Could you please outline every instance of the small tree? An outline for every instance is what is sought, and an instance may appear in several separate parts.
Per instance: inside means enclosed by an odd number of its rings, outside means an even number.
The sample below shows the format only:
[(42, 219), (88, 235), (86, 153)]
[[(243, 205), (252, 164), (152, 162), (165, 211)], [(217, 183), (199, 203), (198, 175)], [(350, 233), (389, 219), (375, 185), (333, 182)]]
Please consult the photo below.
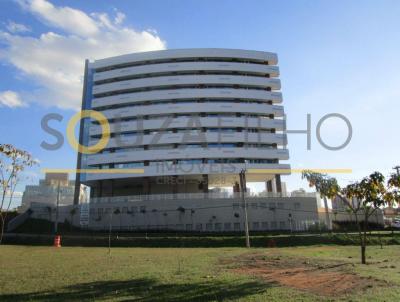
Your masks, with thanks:
[(348, 198), (356, 198), (358, 205), (362, 210), (362, 214), (364, 215), (364, 220), (362, 232), (362, 237), (360, 234), (360, 239), (362, 243), (361, 247), (362, 257), (362, 263), (366, 264), (365, 256), (365, 252), (367, 240), (367, 235), (368, 221), (371, 216), (383, 207), (392, 205), (399, 202), (400, 176), (395, 174), (391, 175), (387, 183), (385, 183), (385, 178), (380, 172), (375, 172), (359, 181), (346, 187), (344, 191)]
[(18, 183), (21, 172), (27, 167), (33, 166), (36, 162), (28, 152), (16, 148), (10, 144), (0, 144), (0, 186), (1, 190), (0, 211), (0, 244), (1, 244), (4, 232), (7, 215), (10, 208), (11, 204), (15, 191), (16, 187)]
[(397, 207), (400, 203), (400, 174), (391, 174), (391, 175), (388, 180), (387, 185), (389, 190), (386, 195), (387, 202), (389, 203), (391, 202), (397, 204)]
[(113, 214), (118, 215), (120, 214), (120, 211), (118, 207), (117, 209), (113, 210), (111, 209), (110, 213), (109, 224), (109, 234), (108, 238), (109, 248), (109, 255), (111, 255), (111, 242), (112, 226), (112, 220)]
[(330, 220), (328, 206), (327, 199), (333, 199), (337, 195), (340, 190), (339, 186), (336, 179), (323, 174), (310, 171), (306, 170), (308, 171), (303, 171), (302, 176), (303, 179), (307, 179), (310, 187), (315, 187), (316, 191), (319, 193), (324, 202), (326, 221), (326, 225), (329, 230), (330, 228)]
[[(364, 178), (359, 182), (353, 183), (342, 189), (335, 179), (324, 174), (305, 171), (302, 177), (307, 179), (311, 187), (316, 187), (317, 191), (324, 192), (325, 196), (329, 198), (339, 197), (354, 216), (359, 236), (359, 240), (361, 249), (361, 263), (366, 265), (366, 251), (368, 223), (369, 218), (381, 207), (399, 200), (400, 176), (392, 175), (386, 186), (384, 176), (378, 172), (374, 172), (369, 176)], [(363, 222), (362, 227), (359, 221), (359, 215), (363, 215)]]

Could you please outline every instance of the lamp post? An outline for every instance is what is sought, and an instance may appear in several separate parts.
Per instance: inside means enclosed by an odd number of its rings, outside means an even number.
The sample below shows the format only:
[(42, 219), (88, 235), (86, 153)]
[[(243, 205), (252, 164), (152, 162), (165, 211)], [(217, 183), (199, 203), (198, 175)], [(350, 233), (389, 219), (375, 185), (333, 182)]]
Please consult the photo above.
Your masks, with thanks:
[(60, 181), (58, 181), (57, 191), (57, 195), (56, 210), (56, 215), (54, 225), (54, 233), (57, 234), (58, 232), (58, 223), (59, 209), (60, 193)]
[(249, 248), (250, 248), (250, 242), (249, 229), (248, 220), (247, 205), (245, 197), (246, 187), (246, 178), (245, 174), (246, 170), (244, 169), (242, 169), (239, 175), (240, 177), (240, 181), (242, 200), (244, 208), (245, 227), (246, 247)]
[(111, 239), (112, 225), (113, 209), (112, 207), (110, 210), (109, 222), (109, 226), (108, 243), (108, 248), (109, 256), (111, 256)]
[(288, 214), (288, 218), (290, 229), (291, 236), (293, 233), (293, 231), (292, 220), (293, 222), (292, 218), (292, 214), (290, 213)]

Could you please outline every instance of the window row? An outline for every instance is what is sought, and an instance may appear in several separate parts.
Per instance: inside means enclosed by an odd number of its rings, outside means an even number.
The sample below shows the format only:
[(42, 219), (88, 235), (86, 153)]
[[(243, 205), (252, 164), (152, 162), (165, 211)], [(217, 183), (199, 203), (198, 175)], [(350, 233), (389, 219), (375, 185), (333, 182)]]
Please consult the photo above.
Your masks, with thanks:
[[(180, 71), (171, 71), (157, 72), (136, 74), (121, 76), (123, 75), (117, 76), (113, 76), (113, 77), (101, 80), (94, 80), (94, 84), (97, 85), (105, 84), (114, 83), (127, 80), (131, 80), (149, 78), (153, 78), (169, 76), (195, 75), (222, 75), (233, 76), (231, 75), (243, 76), (260, 77), (271, 78), (269, 73), (245, 71), (238, 71), (240, 70), (235, 71), (223, 70), (219, 71), (203, 70), (190, 70)], [(126, 71), (129, 72), (129, 70)]]
[[(248, 202), (250, 203), (247, 203), (247, 208), (256, 209), (267, 209), (271, 210), (282, 209), (289, 209), (288, 205), (289, 206), (292, 205), (293, 210), (300, 210), (301, 206), (302, 205), (298, 202), (291, 204), (279, 202), (278, 203), (274, 202), (268, 202), (270, 203), (264, 202), (256, 203), (252, 202)], [(235, 203), (231, 206), (233, 206), (233, 210), (238, 210), (242, 208), (243, 208), (243, 204)]]
[(167, 63), (190, 62), (216, 62), (214, 63), (223, 62), (241, 63), (248, 64), (256, 64), (269, 65), (269, 61), (263, 61), (254, 59), (234, 58), (226, 58), (220, 57), (222, 58), (202, 57), (195, 57), (191, 58), (177, 58), (157, 59), (140, 61), (130, 62), (123, 63), (110, 66), (103, 67), (95, 69), (96, 74), (97, 73), (129, 67), (148, 65)]
[[(278, 132), (274, 129), (269, 129), (247, 128), (238, 127), (236, 128), (200, 128), (202, 129), (196, 128), (178, 128), (180, 129), (175, 128), (170, 130), (159, 130), (161, 129), (153, 130), (131, 131), (122, 133), (118, 132), (119, 133), (111, 133), (110, 136), (112, 138), (118, 138), (122, 139), (139, 137), (143, 135), (156, 135), (175, 134), (180, 133), (192, 135), (200, 135), (200, 133), (218, 133), (222, 134), (227, 133), (242, 133), (246, 134), (249, 133), (253, 133), (268, 134)], [(97, 135), (92, 135), (91, 138), (96, 139), (101, 137), (101, 133)]]
[(277, 149), (277, 145), (275, 144), (239, 143), (199, 143), (197, 144), (171, 144), (149, 145), (141, 145), (133, 147), (115, 148), (111, 148), (105, 149), (99, 153), (103, 154), (122, 153), (130, 152), (134, 151), (155, 150), (185, 149), (208, 149), (208, 148), (212, 149), (219, 148), (217, 149), (226, 148), (248, 148), (271, 149)]
[[(97, 215), (110, 214), (112, 210), (113, 213), (118, 212), (124, 214), (147, 213), (148, 209), (144, 204), (143, 206), (119, 207), (97, 208)], [(264, 202), (258, 203), (247, 203), (247, 207), (255, 210), (258, 209), (268, 209), (272, 210), (277, 209), (288, 209), (290, 204), (286, 204), (286, 208), (284, 203), (279, 203), (272, 202), (268, 203)], [(243, 206), (237, 203), (233, 203), (233, 210), (240, 210)], [(293, 209), (298, 210), (300, 209), (300, 203), (293, 203)], [(90, 208), (90, 214), (96, 214), (96, 208)], [(157, 209), (152, 209), (151, 212), (157, 212)]]
[(123, 103), (119, 104), (102, 106), (96, 107), (97, 110), (120, 109), (120, 108), (144, 106), (162, 105), (175, 104), (187, 104), (210, 103), (229, 103), (252, 104), (266, 104), (273, 105), (273, 100), (264, 100), (266, 101), (251, 99), (217, 99), (182, 99), (150, 101), (145, 101), (130, 103)]
[(120, 163), (108, 164), (94, 165), (90, 165), (89, 168), (104, 169), (116, 169), (133, 168), (151, 166), (166, 167), (174, 165), (193, 164), (237, 164), (241, 163), (252, 164), (275, 164), (279, 163), (279, 159), (251, 159), (229, 158), (224, 158), (220, 159), (187, 159), (165, 160), (143, 161)]
[[(209, 223), (180, 224), (172, 224), (151, 226), (157, 229), (167, 229), (171, 228), (183, 231), (195, 231), (202, 232), (200, 231), (213, 232), (217, 232), (244, 231), (244, 224), (239, 222)], [(265, 221), (260, 222), (250, 222), (249, 227), (251, 231), (286, 230), (290, 227), (290, 222), (282, 221), (271, 221), (269, 222)], [(148, 225), (144, 225), (143, 228), (148, 228)], [(134, 225), (129, 228), (134, 229)], [(124, 228), (123, 225), (119, 227)], [(130, 227), (125, 227), (127, 229)]]
[[(220, 126), (222, 127), (224, 122), (226, 122), (225, 118), (244, 118), (245, 120), (248, 118), (259, 118), (261, 122), (261, 120), (266, 119), (270, 120), (275, 118), (274, 114), (266, 114), (261, 112), (256, 114), (246, 113), (239, 113), (241, 112), (233, 113), (225, 113), (221, 112), (215, 113), (185, 113), (165, 114), (161, 113), (152, 115), (142, 115), (122, 118), (117, 115), (108, 118), (107, 121), (110, 125), (113, 124), (118, 124), (122, 122), (128, 122), (137, 121), (138, 124), (146, 120), (165, 120), (170, 123), (175, 122), (171, 119), (178, 118), (188, 118), (197, 123), (197, 119), (210, 117), (213, 118), (220, 118)], [(97, 120), (91, 122), (91, 124), (96, 125), (101, 125)]]
[(221, 89), (225, 88), (232, 89), (259, 90), (266, 91), (272, 91), (272, 86), (259, 86), (236, 84), (186, 84), (184, 85), (167, 85), (150, 87), (130, 88), (114, 90), (112, 91), (99, 93), (93, 92), (93, 97), (96, 98), (108, 97), (109, 96), (125, 94), (137, 92), (156, 91), (168, 90), (175, 89), (173, 90), (182, 89), (201, 89), (216, 88)]

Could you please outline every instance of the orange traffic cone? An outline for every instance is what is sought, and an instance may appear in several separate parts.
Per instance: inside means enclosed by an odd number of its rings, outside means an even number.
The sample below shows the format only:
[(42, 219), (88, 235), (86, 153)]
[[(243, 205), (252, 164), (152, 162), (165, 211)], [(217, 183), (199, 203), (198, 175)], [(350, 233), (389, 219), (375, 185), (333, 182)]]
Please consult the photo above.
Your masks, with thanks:
[(57, 248), (61, 247), (61, 237), (60, 235), (56, 235), (54, 239), (54, 247), (58, 247)]

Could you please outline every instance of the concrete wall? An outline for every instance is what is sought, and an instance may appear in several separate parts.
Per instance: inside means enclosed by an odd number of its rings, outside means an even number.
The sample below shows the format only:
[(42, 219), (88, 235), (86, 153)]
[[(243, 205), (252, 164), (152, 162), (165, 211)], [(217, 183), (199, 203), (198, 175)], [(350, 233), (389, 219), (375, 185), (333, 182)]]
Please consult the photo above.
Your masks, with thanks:
[[(241, 199), (227, 198), (225, 199), (163, 200), (155, 200), (132, 202), (110, 203), (90, 203), (90, 229), (108, 229), (110, 220), (114, 229), (130, 230), (143, 229), (158, 229), (210, 231), (244, 231), (244, 209)], [(316, 198), (308, 197), (301, 197), (291, 198), (247, 198), (250, 230), (288, 230), (306, 230), (308, 226), (318, 221)], [(120, 214), (110, 214), (119, 208)]]

